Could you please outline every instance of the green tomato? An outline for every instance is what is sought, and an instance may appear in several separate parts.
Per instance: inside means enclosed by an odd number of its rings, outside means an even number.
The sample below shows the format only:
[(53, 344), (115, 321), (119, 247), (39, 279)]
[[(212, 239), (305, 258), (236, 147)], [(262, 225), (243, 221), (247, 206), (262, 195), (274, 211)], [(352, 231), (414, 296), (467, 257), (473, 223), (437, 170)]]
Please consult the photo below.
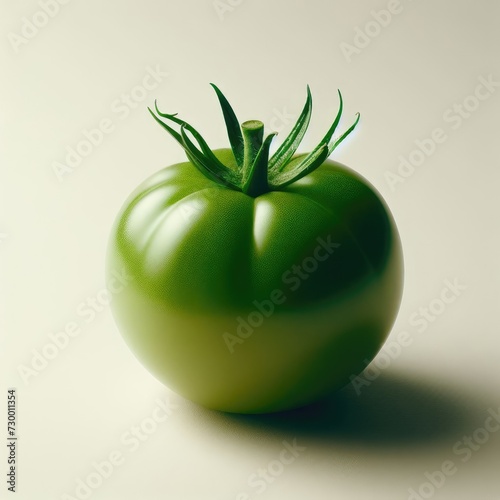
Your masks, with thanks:
[[(378, 192), (361, 175), (326, 157), (354, 126), (334, 143), (332, 130), (309, 156), (294, 154), (310, 118), (310, 95), (296, 125), (277, 153), (270, 159), (268, 147), (273, 135), (262, 141), (262, 123), (253, 121), (236, 128), (236, 116), (217, 87), (232, 147), (211, 152), (194, 128), (174, 116), (157, 112), (160, 117), (182, 126), (180, 134), (153, 115), (184, 148), (190, 161), (169, 166), (145, 181), (126, 201), (113, 228), (107, 255), (107, 273), (123, 270), (134, 279), (113, 297), (112, 309), (122, 335), (136, 356), (159, 380), (184, 397), (209, 408), (231, 412), (256, 413), (279, 411), (306, 405), (345, 385), (351, 377), (357, 375), (381, 348), (396, 317), (402, 295), (403, 267), (401, 244), (393, 218)], [(189, 140), (186, 130), (197, 140), (198, 148)]]

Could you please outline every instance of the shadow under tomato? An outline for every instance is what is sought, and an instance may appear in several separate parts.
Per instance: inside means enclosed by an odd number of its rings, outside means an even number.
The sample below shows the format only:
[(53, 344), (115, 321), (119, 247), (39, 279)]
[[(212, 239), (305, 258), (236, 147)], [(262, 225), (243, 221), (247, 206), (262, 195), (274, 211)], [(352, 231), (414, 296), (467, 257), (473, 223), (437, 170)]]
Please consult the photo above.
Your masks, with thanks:
[(467, 400), (467, 396), (454, 394), (453, 390), (440, 384), (432, 384), (383, 374), (368, 386), (363, 387), (358, 395), (351, 384), (320, 402), (295, 410), (270, 414), (256, 415), (247, 415), (219, 413), (215, 420), (222, 419), (226, 425), (249, 427), (262, 433), (267, 433), (305, 438), (315, 440), (388, 447), (399, 446), (418, 446), (435, 443), (442, 440), (455, 440), (478, 425), (484, 417), (484, 407), (475, 401)]

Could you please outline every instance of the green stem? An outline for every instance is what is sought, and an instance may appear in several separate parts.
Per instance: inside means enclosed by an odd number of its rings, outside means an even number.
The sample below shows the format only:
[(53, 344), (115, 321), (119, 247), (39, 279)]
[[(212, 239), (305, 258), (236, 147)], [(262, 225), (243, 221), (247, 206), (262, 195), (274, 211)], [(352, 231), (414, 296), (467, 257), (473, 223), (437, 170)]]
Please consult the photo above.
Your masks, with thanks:
[(258, 120), (249, 120), (241, 124), (244, 145), (243, 170), (243, 178), (245, 179), (250, 171), (250, 170), (261, 147), (263, 142), (264, 124)]
[(256, 162), (258, 156), (263, 144), (264, 124), (258, 120), (250, 120), (241, 124), (244, 147), (244, 151), (242, 171), (243, 184), (242, 188), (245, 193), (251, 196), (257, 196), (268, 189), (268, 181), (267, 177), (268, 163), (267, 159)]
[(276, 133), (272, 133), (267, 136), (259, 150), (251, 166), (247, 177), (245, 177), (242, 187), (242, 191), (246, 194), (253, 197), (257, 197), (270, 191), (268, 176), (269, 174), (269, 151), (270, 145)]

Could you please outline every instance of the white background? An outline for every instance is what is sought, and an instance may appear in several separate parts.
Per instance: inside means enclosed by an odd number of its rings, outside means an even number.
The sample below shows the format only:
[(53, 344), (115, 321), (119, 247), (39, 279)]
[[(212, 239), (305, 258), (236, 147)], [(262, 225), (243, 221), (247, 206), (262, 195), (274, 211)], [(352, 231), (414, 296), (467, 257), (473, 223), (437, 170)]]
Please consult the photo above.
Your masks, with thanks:
[[(433, 499), (500, 499), (500, 431), (482, 432), (489, 411), (500, 413), (498, 219), (500, 90), (498, 83), (478, 101), (472, 97), (482, 77), (499, 83), (500, 4), (489, 0), (401, 0), (396, 14), (382, 27), (372, 13), (399, 4), (392, 2), (222, 0), (218, 5), (209, 0), (160, 2), (151, 0), (71, 0), (46, 20), (37, 1), (2, 2), (0, 50), (1, 183), (0, 244), (2, 305), (1, 318), (1, 497), (7, 499), (6, 390), (18, 388), (18, 500), (83, 498), (85, 491), (75, 492), (79, 479), (96, 478), (93, 464), (120, 455), (123, 462), (88, 495), (93, 499), (236, 499), (241, 492), (260, 499), (407, 499), (410, 487)], [(314, 98), (313, 120), (303, 148), (313, 147), (328, 127), (337, 109), (336, 89), (341, 88), (345, 101), (344, 127), (361, 111), (358, 131), (335, 152), (333, 157), (357, 170), (377, 187), (391, 208), (402, 236), (406, 270), (403, 303), (389, 342), (406, 330), (413, 341), (358, 394), (351, 385), (325, 405), (275, 417), (237, 417), (206, 411), (168, 391), (138, 363), (122, 340), (107, 306), (91, 317), (82, 315), (81, 305), (104, 289), (104, 255), (111, 224), (124, 199), (146, 176), (185, 157), (179, 147), (155, 124), (145, 108), (158, 99), (162, 109), (179, 113), (203, 132), (213, 147), (224, 147), (228, 141), (210, 81), (220, 85), (242, 120), (256, 118), (286, 134), (302, 107), (308, 82)], [(113, 128), (72, 171), (56, 177), (54, 162), (65, 163), (68, 147), (74, 148), (105, 118)], [(41, 352), (69, 322), (76, 322), (81, 333), (34, 375), (20, 377), (20, 368), (31, 367), (34, 351)], [(397, 173), (403, 155), (406, 159), (438, 127), (446, 137), (420, 165), (391, 187), (386, 172)], [(422, 483), (447, 460), (454, 462), (453, 472), (438, 489)], [(438, 300), (447, 279), (465, 287), (453, 302), (441, 309)], [(285, 440), (305, 448), (281, 471), (277, 462)], [(137, 90), (149, 68), (158, 68), (163, 76), (152, 91)], [(176, 408), (155, 430), (149, 417), (159, 415), (158, 398)], [(276, 473), (263, 491), (250, 483), (252, 475), (269, 468)], [(433, 321), (416, 323), (414, 314), (431, 303), (440, 311)], [(134, 425), (152, 432), (138, 447), (129, 440)], [(458, 442), (472, 435), (470, 455)], [(132, 106), (123, 104), (123, 93), (137, 97)], [(454, 105), (469, 106), (461, 118)], [(367, 28), (369, 39), (359, 34)]]

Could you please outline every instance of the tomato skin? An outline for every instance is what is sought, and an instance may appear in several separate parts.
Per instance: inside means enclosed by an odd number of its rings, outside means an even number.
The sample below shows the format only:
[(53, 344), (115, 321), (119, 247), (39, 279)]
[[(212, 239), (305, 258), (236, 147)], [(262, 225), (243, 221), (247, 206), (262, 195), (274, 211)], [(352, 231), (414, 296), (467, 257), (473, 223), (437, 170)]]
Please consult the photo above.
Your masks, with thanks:
[[(212, 182), (188, 162), (169, 166), (146, 180), (126, 202), (115, 223), (108, 249), (107, 274), (123, 269), (134, 277), (131, 283), (113, 297), (112, 310), (124, 338), (137, 357), (159, 380), (186, 398), (209, 408), (231, 412), (256, 413), (286, 410), (307, 404), (348, 383), (351, 376), (358, 374), (380, 349), (394, 322), (401, 299), (403, 284), (403, 256), (397, 228), (385, 203), (373, 187), (357, 173), (329, 159), (315, 171), (278, 191), (271, 191), (255, 198)], [(215, 155), (226, 164), (231, 164), (231, 150), (214, 150)]]

